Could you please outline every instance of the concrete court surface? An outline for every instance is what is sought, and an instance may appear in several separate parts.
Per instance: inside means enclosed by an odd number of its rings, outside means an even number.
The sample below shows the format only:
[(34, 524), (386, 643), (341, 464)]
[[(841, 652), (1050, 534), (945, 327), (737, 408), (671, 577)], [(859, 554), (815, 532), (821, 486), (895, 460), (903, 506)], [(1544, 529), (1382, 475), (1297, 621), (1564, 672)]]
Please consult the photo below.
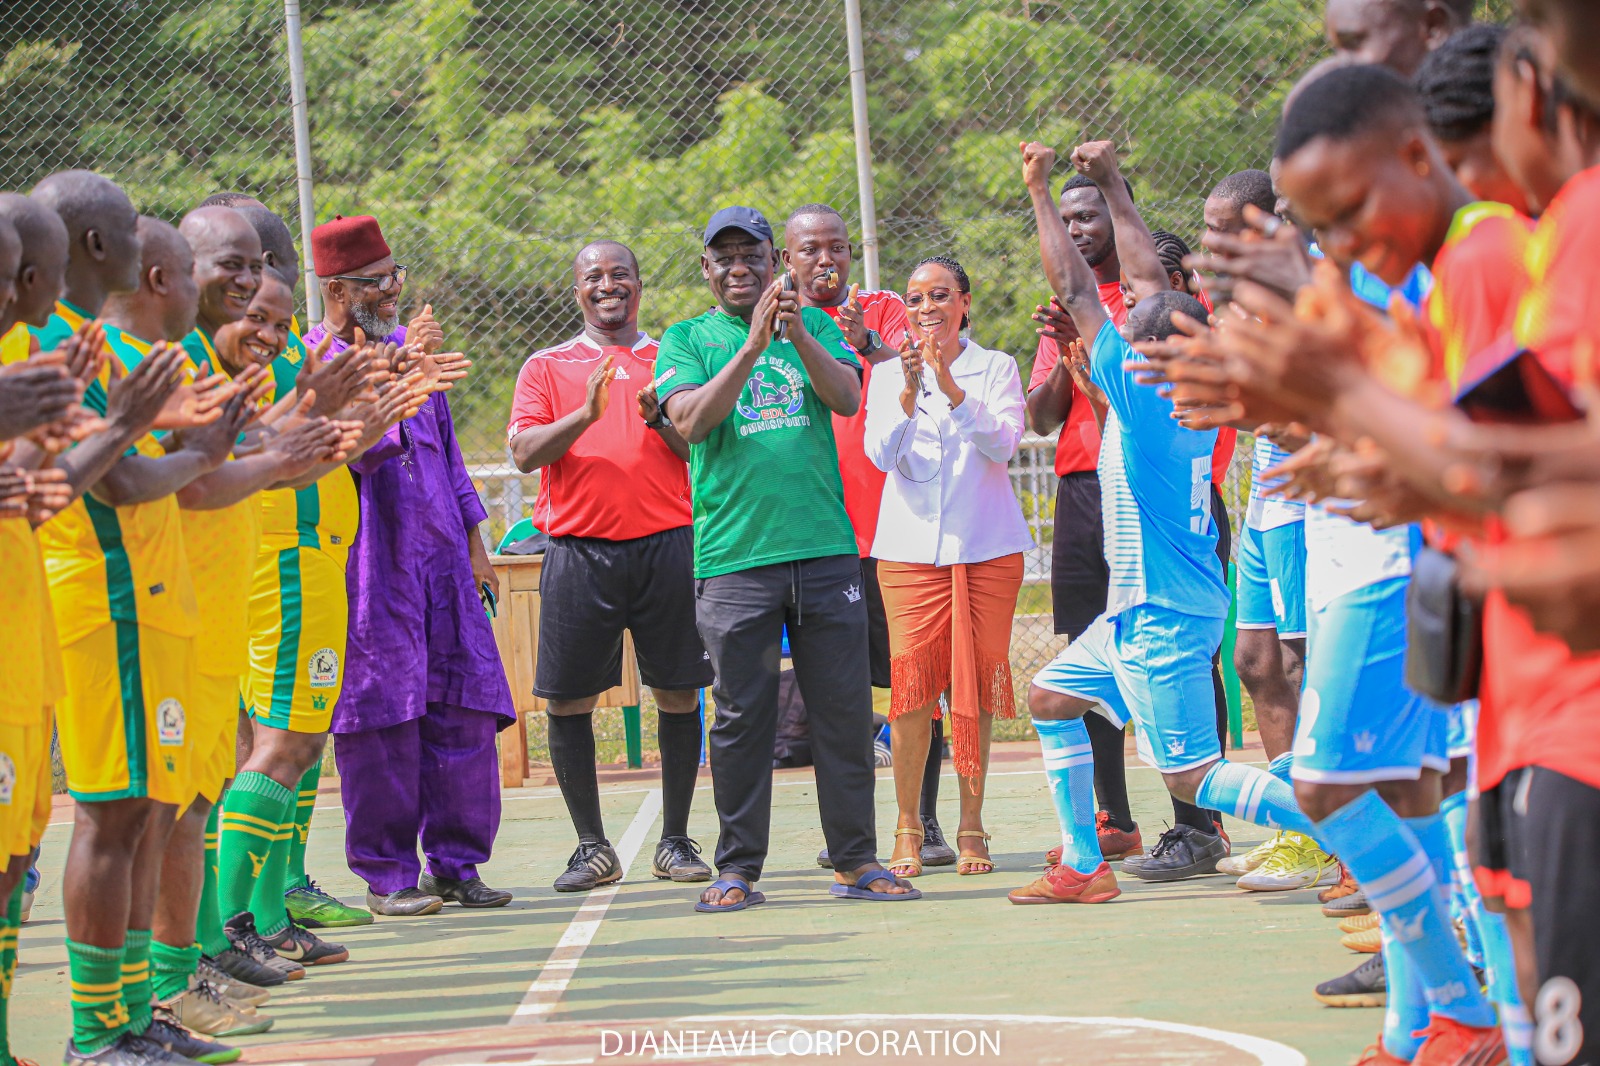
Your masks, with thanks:
[[(690, 909), (698, 888), (650, 879), (649, 858), (659, 832), (659, 797), (649, 772), (608, 774), (602, 791), (608, 834), (631, 867), (622, 885), (585, 896), (557, 894), (549, 887), (575, 844), (564, 806), (554, 787), (507, 791), (497, 851), (486, 878), (517, 893), (506, 909), (394, 920), (326, 934), (350, 947), (352, 959), (282, 987), (265, 1009), (278, 1019), (272, 1033), (240, 1040), (249, 1062), (454, 1066), (672, 1061), (774, 1062), (801, 1057), (846, 1061), (1120, 1064), (1332, 1064), (1350, 1061), (1380, 1029), (1381, 1011), (1324, 1009), (1311, 996), (1312, 985), (1356, 965), (1308, 891), (1263, 895), (1240, 892), (1223, 876), (1155, 886), (1123, 877), (1123, 896), (1106, 906), (1013, 907), (1004, 893), (1037, 875), (1057, 833), (1034, 743), (996, 745), (985, 816), (999, 870), (988, 877), (957, 877), (953, 867), (931, 869), (917, 881), (925, 899), (892, 904), (836, 900), (826, 894), (832, 876), (814, 865), (822, 841), (809, 768), (776, 773), (771, 861), (760, 885), (770, 902), (738, 914), (704, 915)], [(44, 1064), (59, 1062), (69, 1020), (60, 884), (71, 807), (62, 806), (44, 841), (43, 888), (21, 940), (10, 1027), (13, 1051)], [(307, 863), (324, 886), (349, 901), (364, 890), (344, 866), (337, 782), (324, 781)], [(1171, 816), (1158, 776), (1129, 757), (1134, 810), (1150, 847)], [(705, 774), (690, 827), (710, 855), (717, 833)], [(893, 820), (891, 771), (878, 771), (879, 840), (889, 841)], [(947, 773), (941, 795), (942, 823), (954, 837), (957, 781)], [(1228, 820), (1236, 849), (1253, 846), (1266, 832)]]

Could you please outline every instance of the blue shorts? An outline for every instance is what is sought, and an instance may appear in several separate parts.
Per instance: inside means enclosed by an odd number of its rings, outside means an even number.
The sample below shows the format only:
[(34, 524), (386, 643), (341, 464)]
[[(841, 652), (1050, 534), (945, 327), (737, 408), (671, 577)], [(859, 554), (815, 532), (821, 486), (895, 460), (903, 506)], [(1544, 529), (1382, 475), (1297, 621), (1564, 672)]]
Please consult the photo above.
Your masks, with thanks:
[(1339, 597), (1311, 614), (1304, 690), (1301, 699), (1294, 749), (1293, 779), (1317, 783), (1352, 784), (1419, 779), (1422, 769), (1447, 770), (1445, 709), (1405, 688), (1406, 619), (1405, 602), (1408, 577), (1387, 579)]
[(1468, 758), (1474, 752), (1478, 709), (1478, 700), (1472, 700), (1449, 706), (1445, 709), (1447, 726), (1446, 737), (1446, 750), (1448, 757), (1452, 760)]
[(1032, 682), (1041, 688), (1099, 703), (1101, 713), (1121, 727), (1133, 720), (1141, 758), (1165, 773), (1178, 773), (1221, 758), (1211, 673), (1212, 659), (1220, 645), (1225, 624), (1224, 619), (1199, 617), (1149, 605), (1138, 605), (1113, 616), (1103, 615), (1038, 673)]
[(1276, 629), (1280, 639), (1303, 637), (1307, 631), (1305, 572), (1306, 552), (1305, 523), (1300, 520), (1264, 532), (1246, 527), (1240, 541), (1237, 576), (1237, 628), (1243, 630)]

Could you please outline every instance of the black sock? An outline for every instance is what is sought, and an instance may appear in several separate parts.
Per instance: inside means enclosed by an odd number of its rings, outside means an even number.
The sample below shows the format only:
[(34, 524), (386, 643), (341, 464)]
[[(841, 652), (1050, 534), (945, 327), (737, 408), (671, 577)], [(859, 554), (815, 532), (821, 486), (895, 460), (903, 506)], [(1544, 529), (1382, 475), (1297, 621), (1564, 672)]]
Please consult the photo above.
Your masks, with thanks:
[(688, 821), (698, 774), (702, 740), (700, 715), (693, 711), (686, 713), (668, 713), (658, 710), (658, 741), (660, 752), (663, 801), (663, 837), (688, 836)]
[(1173, 797), (1172, 802), (1175, 825), (1186, 825), (1205, 833), (1214, 835), (1217, 831), (1217, 825), (1210, 812)]
[(937, 803), (943, 756), (943, 719), (935, 719), (932, 723), (932, 729), (928, 754), (925, 765), (920, 804), (922, 817), (937, 820)]
[[(1227, 704), (1226, 690), (1223, 681), (1219, 656), (1214, 658), (1212, 674), (1215, 715), (1220, 749), (1225, 756), (1229, 741), (1229, 710)], [(1222, 825), (1222, 813), (1215, 809), (1207, 811), (1213, 821), (1215, 830), (1220, 830)]]
[(1100, 809), (1108, 812), (1110, 823), (1120, 830), (1131, 831), (1135, 825), (1130, 810), (1125, 773), (1125, 732), (1099, 713), (1092, 711), (1084, 716), (1092, 747), (1094, 763), (1094, 788)]
[(553, 769), (580, 842), (597, 843), (605, 840), (598, 788), (595, 741), (592, 714), (552, 715), (547, 712), (548, 740)]

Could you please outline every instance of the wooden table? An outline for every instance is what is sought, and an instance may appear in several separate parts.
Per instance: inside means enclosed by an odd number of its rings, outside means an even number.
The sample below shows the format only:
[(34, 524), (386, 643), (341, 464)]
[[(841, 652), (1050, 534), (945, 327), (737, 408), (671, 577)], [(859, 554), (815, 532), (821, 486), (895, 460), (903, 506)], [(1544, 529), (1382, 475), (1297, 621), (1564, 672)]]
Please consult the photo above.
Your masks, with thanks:
[[(528, 775), (526, 714), (545, 710), (545, 701), (532, 693), (537, 659), (540, 612), (539, 586), (544, 555), (527, 556), (493, 555), (490, 560), (500, 582), (500, 600), (493, 627), (502, 662), (512, 693), (517, 722), (500, 733), (500, 759), (502, 787), (521, 787)], [(640, 719), (641, 684), (631, 635), (625, 635), (622, 662), (622, 683), (599, 696), (597, 708), (623, 708), (629, 766), (642, 766), (642, 741)]]

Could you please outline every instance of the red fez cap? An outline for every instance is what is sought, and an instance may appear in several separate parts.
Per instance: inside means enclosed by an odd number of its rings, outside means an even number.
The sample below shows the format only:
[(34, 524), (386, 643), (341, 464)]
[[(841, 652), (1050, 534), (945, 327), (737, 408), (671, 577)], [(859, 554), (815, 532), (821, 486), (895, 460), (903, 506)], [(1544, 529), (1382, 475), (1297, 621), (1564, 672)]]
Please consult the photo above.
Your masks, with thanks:
[(313, 228), (311, 242), (314, 268), (318, 277), (326, 278), (348, 274), (388, 257), (392, 254), (381, 232), (377, 219), (372, 216), (348, 216), (336, 215), (334, 219)]

